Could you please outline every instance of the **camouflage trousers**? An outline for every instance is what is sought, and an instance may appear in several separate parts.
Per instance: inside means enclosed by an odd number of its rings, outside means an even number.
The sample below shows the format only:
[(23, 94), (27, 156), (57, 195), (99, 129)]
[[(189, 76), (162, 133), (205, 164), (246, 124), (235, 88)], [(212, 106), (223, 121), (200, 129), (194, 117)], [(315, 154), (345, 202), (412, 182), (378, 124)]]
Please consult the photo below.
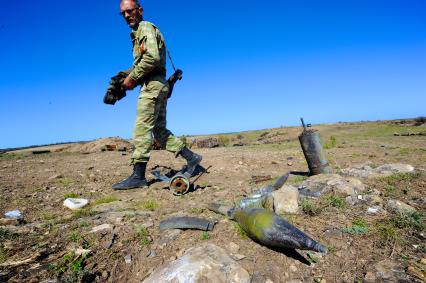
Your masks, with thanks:
[(144, 84), (138, 99), (137, 110), (137, 117), (135, 123), (133, 135), (133, 141), (135, 148), (132, 157), (132, 164), (140, 162), (148, 162), (153, 145), (153, 137), (168, 151), (175, 153), (175, 154), (182, 150), (185, 146), (184, 142), (172, 134), (166, 127), (166, 116), (167, 98), (169, 87), (167, 82), (164, 78), (156, 77), (155, 78)]

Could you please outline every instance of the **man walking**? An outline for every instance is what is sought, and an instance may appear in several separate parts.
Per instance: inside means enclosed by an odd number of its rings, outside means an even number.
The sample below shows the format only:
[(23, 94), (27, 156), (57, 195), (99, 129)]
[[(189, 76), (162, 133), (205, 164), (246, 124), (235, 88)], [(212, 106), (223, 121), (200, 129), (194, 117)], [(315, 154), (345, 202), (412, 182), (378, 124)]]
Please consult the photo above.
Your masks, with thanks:
[(141, 90), (137, 106), (137, 116), (134, 128), (133, 138), (135, 149), (132, 156), (133, 174), (126, 179), (111, 186), (116, 190), (120, 190), (147, 187), (147, 182), (145, 176), (146, 167), (150, 157), (150, 152), (153, 146), (153, 137), (163, 145), (165, 145), (165, 149), (183, 157), (187, 162), (187, 172), (192, 174), (197, 166), (203, 160), (201, 156), (190, 151), (181, 140), (174, 136), (166, 127), (166, 114), (167, 98), (169, 90), (169, 84), (165, 78), (166, 74), (166, 48), (163, 36), (157, 27), (151, 23), (143, 20), (143, 9), (138, 0), (120, 0), (120, 12), (132, 30), (131, 35), (133, 46), (133, 65), (123, 83), (122, 87), (126, 90), (133, 90), (136, 86), (141, 85)]

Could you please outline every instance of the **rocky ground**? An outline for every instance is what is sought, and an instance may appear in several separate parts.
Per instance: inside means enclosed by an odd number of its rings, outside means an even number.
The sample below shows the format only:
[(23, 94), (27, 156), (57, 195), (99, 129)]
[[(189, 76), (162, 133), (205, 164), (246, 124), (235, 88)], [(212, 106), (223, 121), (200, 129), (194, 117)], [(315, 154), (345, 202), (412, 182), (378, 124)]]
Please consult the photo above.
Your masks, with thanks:
[[(211, 168), (196, 183), (194, 190), (183, 196), (174, 196), (163, 183), (153, 181), (150, 188), (120, 192), (111, 191), (112, 184), (128, 176), (131, 172), (129, 161), (131, 146), (122, 139), (109, 139), (77, 144), (55, 146), (0, 154), (0, 214), (19, 209), (22, 213), (23, 219), (0, 218), (0, 281), (27, 282), (158, 282), (166, 278), (187, 281), (191, 272), (198, 275), (198, 282), (381, 282), (426, 282), (426, 237), (425, 232), (426, 190), (426, 126), (412, 121), (389, 121), (369, 123), (343, 123), (314, 126), (321, 132), (322, 140), (335, 175), (306, 176), (307, 165), (297, 139), (300, 128), (282, 128), (215, 136), (217, 148), (193, 148), (203, 156), (203, 166)], [(253, 190), (274, 182), (281, 175), (288, 171), (293, 172), (285, 186), (274, 194), (274, 209), (288, 221), (328, 248), (328, 254), (297, 250), (272, 250), (251, 240), (235, 222), (207, 209), (207, 204), (213, 202), (232, 206), (251, 194)], [(217, 221), (213, 231), (183, 230), (159, 231), (159, 222), (172, 216), (197, 216)], [(149, 171), (161, 164), (161, 170), (180, 169), (185, 162), (164, 151), (155, 151), (149, 164)], [(89, 205), (80, 210), (73, 211), (63, 206), (64, 199), (72, 197), (89, 199)]]

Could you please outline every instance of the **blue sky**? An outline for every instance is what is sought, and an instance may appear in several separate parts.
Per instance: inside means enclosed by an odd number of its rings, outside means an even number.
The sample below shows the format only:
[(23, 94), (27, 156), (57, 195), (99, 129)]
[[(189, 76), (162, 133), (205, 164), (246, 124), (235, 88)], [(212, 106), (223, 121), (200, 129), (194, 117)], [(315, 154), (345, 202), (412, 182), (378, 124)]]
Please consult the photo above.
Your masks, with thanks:
[[(218, 1), (142, 1), (145, 19), (156, 24), (163, 33), (176, 65), (184, 70), (184, 79), (177, 84), (168, 106), (168, 128), (178, 135), (219, 133), (293, 125), (299, 125), (299, 116), (312, 123), (405, 118), (426, 115), (426, 3), (422, 0), (400, 1), (295, 1)], [(138, 91), (134, 91), (114, 106), (103, 105), (102, 99), (110, 77), (120, 70), (129, 68), (132, 63), (129, 30), (119, 13), (118, 1), (95, 0), (37, 1), (3, 1), (0, 5), (0, 59), (1, 65), (0, 90), (1, 148), (70, 141), (87, 140), (110, 136), (131, 137), (136, 111)], [(173, 72), (169, 65), (168, 74)]]

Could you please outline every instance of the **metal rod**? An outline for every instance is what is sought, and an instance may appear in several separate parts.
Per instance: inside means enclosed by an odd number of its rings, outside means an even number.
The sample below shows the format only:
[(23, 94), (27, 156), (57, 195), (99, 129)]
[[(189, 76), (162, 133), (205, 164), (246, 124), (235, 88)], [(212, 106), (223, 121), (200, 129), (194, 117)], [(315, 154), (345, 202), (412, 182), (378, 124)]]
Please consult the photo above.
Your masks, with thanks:
[(307, 132), (306, 124), (305, 126), (304, 119), (302, 118), (300, 118), (301, 121), (305, 132), (306, 130)]

